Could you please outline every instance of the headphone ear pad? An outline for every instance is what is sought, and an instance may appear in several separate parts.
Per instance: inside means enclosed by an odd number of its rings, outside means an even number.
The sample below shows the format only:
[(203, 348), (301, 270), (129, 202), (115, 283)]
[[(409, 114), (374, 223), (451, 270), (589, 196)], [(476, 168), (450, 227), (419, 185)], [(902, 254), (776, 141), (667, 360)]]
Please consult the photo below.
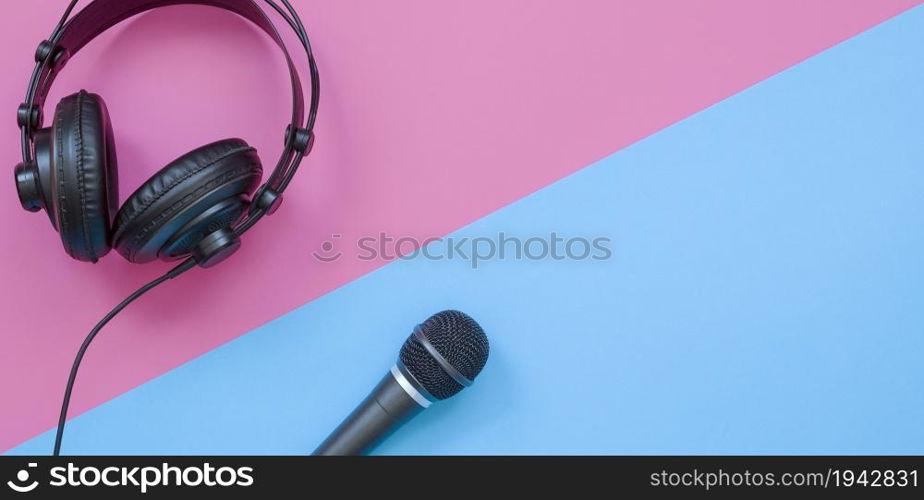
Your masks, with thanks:
[(231, 225), (240, 217), (247, 205), (247, 196), (253, 193), (262, 178), (262, 166), (256, 150), (240, 139), (228, 139), (203, 146), (173, 161), (150, 178), (127, 199), (116, 216), (113, 225), (113, 247), (130, 262), (143, 263), (158, 259), (171, 260), (187, 256), (203, 237), (209, 233)]
[(110, 251), (110, 224), (117, 207), (118, 195), (117, 159), (114, 144), (112, 127), (107, 109), (101, 97), (83, 90), (61, 100), (57, 106), (51, 129), (50, 152), (51, 215), (67, 254), (78, 260), (95, 262)]

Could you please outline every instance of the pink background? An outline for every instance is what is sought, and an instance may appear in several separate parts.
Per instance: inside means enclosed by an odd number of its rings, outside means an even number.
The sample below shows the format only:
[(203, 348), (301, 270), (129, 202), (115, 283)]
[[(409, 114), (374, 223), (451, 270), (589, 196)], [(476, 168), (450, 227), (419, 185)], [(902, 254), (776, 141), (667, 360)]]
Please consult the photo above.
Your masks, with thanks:
[[(195, 271), (138, 302), (106, 329), (85, 359), (71, 413), (76, 415), (382, 265), (350, 259), (322, 265), (310, 256), (333, 233), (343, 234), (343, 242), (380, 231), (420, 237), (447, 233), (908, 8), (920, 0), (705, 0), (530, 2), (484, 0), (456, 3), (419, 0), (325, 2), (295, 1), (310, 31), (323, 76), (317, 146), (278, 214), (261, 224), (229, 263), (209, 271)], [(59, 98), (82, 88), (104, 95), (112, 115), (120, 160), (122, 199), (169, 160), (207, 141), (238, 135), (258, 148), (267, 164), (276, 160), (289, 105), (286, 72), (273, 44), (243, 20), (209, 7), (170, 7), (133, 19), (97, 40), (74, 59), (56, 85), (45, 114), (50, 114)], [(12, 182), (0, 182), (0, 229), (11, 238), (0, 249), (3, 284), (0, 297), (0, 451), (53, 426), (70, 362), (87, 329), (131, 290), (165, 270), (165, 265), (134, 266), (113, 253), (96, 266), (70, 261), (45, 216), (21, 211)], [(19, 141), (12, 114), (23, 97), (36, 43), (47, 35), (66, 2), (35, 0), (7, 5), (0, 23), (0, 54), (7, 75), (0, 84), (0, 107), (10, 113), (0, 143), (11, 168), (18, 161)]]

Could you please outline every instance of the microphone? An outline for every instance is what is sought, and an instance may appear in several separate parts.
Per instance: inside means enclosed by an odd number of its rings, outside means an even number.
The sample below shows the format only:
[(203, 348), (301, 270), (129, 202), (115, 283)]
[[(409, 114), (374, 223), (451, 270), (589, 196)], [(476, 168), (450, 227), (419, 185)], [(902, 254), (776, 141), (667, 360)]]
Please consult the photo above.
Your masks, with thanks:
[(397, 362), (372, 391), (360, 404), (315, 451), (312, 455), (365, 455), (396, 429), (436, 401), (449, 398), (471, 384), (484, 367), (489, 353), (489, 343), (483, 329), (469, 316), (459, 311), (447, 310), (436, 314), (417, 326), (401, 348)]

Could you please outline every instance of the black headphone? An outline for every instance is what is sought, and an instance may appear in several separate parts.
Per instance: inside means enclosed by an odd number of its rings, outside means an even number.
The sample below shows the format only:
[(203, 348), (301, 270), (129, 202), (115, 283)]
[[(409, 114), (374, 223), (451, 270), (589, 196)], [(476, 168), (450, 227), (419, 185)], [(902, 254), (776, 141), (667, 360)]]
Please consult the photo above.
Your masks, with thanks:
[[(271, 215), (280, 205), (283, 193), (304, 158), (312, 149), (319, 96), (319, 76), (305, 28), (288, 0), (282, 0), (286, 10), (271, 0), (265, 0), (294, 29), (308, 56), (311, 84), (311, 99), (307, 121), (304, 115), (304, 97), (299, 75), (282, 38), (264, 11), (252, 0), (95, 0), (71, 18), (70, 14), (78, 0), (72, 0), (49, 39), (40, 43), (35, 54), (36, 65), (23, 103), (16, 114), (21, 132), (23, 162), (15, 167), (16, 188), (23, 208), (32, 212), (44, 209), (60, 235), (65, 251), (76, 260), (95, 262), (114, 248), (130, 263), (185, 259), (185, 267), (211, 267), (227, 258), (240, 247), (240, 236), (265, 215)], [(59, 101), (49, 126), (43, 128), (43, 108), (52, 83), (70, 57), (106, 30), (132, 16), (159, 7), (179, 4), (208, 5), (228, 10), (252, 22), (269, 35), (283, 51), (290, 72), (293, 96), (292, 119), (285, 131), (283, 154), (265, 183), (260, 185), (264, 170), (255, 149), (240, 139), (228, 139), (205, 145), (178, 158), (149, 178), (118, 208), (118, 172), (112, 125), (102, 97), (82, 90)]]
[[(240, 237), (264, 216), (273, 214), (282, 202), (282, 195), (304, 158), (312, 150), (319, 99), (319, 74), (304, 25), (289, 1), (264, 0), (295, 32), (307, 54), (311, 83), (310, 105), (307, 117), (299, 74), (282, 38), (264, 11), (252, 0), (95, 0), (71, 17), (78, 0), (72, 0), (49, 38), (39, 44), (34, 55), (36, 63), (24, 102), (18, 109), (17, 119), (21, 132), (23, 161), (14, 170), (19, 199), (24, 209), (33, 212), (45, 209), (59, 234), (66, 252), (76, 260), (95, 262), (114, 248), (131, 263), (183, 259), (178, 265), (125, 298), (94, 326), (77, 352), (65, 389), (53, 452), (59, 454), (72, 390), (83, 355), (101, 329), (129, 304), (157, 286), (197, 266), (207, 268), (222, 262), (240, 247)], [(260, 186), (263, 170), (256, 150), (240, 139), (229, 139), (202, 146), (176, 159), (147, 180), (118, 209), (118, 172), (112, 125), (102, 96), (82, 91), (60, 100), (49, 127), (43, 127), (43, 108), (52, 83), (67, 61), (89, 42), (121, 21), (154, 8), (180, 4), (208, 5), (231, 11), (250, 21), (270, 36), (283, 51), (290, 73), (293, 96), (292, 118), (285, 130), (283, 152), (270, 177)]]

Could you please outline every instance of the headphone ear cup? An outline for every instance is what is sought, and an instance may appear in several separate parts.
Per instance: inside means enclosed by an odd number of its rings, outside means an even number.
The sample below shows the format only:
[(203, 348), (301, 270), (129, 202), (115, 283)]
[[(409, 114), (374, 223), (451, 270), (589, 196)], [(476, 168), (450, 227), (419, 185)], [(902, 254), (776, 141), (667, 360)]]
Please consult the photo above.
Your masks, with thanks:
[(83, 90), (61, 100), (56, 109), (50, 137), (49, 181), (51, 198), (49, 212), (67, 253), (77, 260), (95, 262), (110, 251), (110, 224), (118, 202), (117, 159), (114, 144), (112, 127), (106, 105), (101, 97)]
[(256, 150), (240, 139), (229, 139), (203, 146), (173, 161), (148, 180), (126, 200), (116, 216), (113, 226), (113, 247), (130, 262), (143, 263), (158, 259), (173, 260), (190, 255), (194, 247), (208, 234), (230, 226), (240, 218), (247, 206), (248, 196), (254, 192), (262, 177), (262, 166)]

